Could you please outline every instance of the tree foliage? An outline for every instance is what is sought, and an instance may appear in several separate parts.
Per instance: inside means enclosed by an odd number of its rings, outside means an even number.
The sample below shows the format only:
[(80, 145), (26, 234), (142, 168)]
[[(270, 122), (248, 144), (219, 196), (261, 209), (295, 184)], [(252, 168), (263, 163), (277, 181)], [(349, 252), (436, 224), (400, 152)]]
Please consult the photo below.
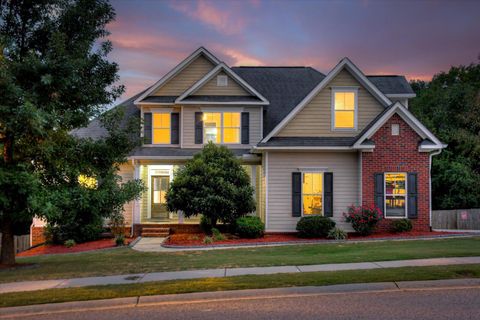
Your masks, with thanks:
[(480, 208), (480, 190), (479, 186), (480, 180), (480, 63), (465, 66), (453, 67), (447, 72), (442, 72), (435, 75), (430, 83), (418, 81), (411, 83), (418, 96), (411, 101), (410, 108), (415, 115), (443, 142), (448, 144), (447, 148), (443, 150), (441, 154), (433, 157), (432, 172), (432, 179), (433, 209)]
[(167, 194), (167, 204), (170, 211), (182, 210), (187, 218), (201, 214), (210, 219), (213, 227), (220, 221), (226, 223), (233, 223), (237, 218), (255, 210), (255, 202), (253, 196), (254, 189), (250, 184), (250, 179), (247, 173), (231, 150), (223, 146), (218, 146), (210, 142), (190, 161), (176, 171), (174, 179)]
[[(90, 191), (79, 189), (76, 174), (81, 173), (98, 177), (98, 193), (116, 190), (111, 182), (116, 180), (115, 170), (110, 165), (116, 161), (125, 158), (127, 149), (131, 147), (130, 142), (115, 145), (122, 136), (105, 115), (105, 125), (110, 124), (110, 137), (96, 142), (86, 139), (78, 139), (69, 135), (72, 129), (86, 126), (92, 118), (101, 114), (105, 106), (114, 102), (124, 90), (123, 86), (115, 85), (118, 80), (118, 66), (106, 58), (112, 47), (105, 37), (109, 34), (105, 26), (113, 20), (115, 15), (112, 6), (105, 0), (20, 0), (10, 1), (0, 0), (0, 144), (3, 150), (3, 158), (0, 162), (0, 220), (2, 236), (2, 250), (0, 263), (14, 263), (13, 237), (18, 225), (26, 227), (35, 213), (51, 220), (61, 216), (71, 219), (72, 212), (92, 200)], [(96, 203), (102, 202), (102, 215), (108, 206), (116, 208), (121, 201), (108, 200), (103, 203), (99, 194)]]

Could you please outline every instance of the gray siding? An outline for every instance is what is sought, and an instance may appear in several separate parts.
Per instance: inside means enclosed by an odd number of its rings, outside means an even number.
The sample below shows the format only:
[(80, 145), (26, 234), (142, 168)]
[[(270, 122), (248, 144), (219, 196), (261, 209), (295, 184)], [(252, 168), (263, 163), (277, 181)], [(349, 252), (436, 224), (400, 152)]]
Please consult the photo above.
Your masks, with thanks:
[(296, 223), (300, 218), (292, 217), (292, 186), (291, 177), (292, 172), (298, 172), (299, 168), (327, 168), (327, 171), (333, 172), (333, 220), (337, 222), (337, 226), (349, 231), (351, 230), (350, 225), (344, 222), (343, 214), (351, 204), (357, 204), (359, 189), (358, 156), (356, 152), (307, 152), (303, 153), (295, 152), (269, 152), (267, 157), (268, 173), (268, 188), (267, 231), (278, 232), (282, 232), (295, 231)]
[[(121, 177), (122, 179), (121, 183), (124, 183), (134, 179), (134, 169), (132, 165), (128, 164), (122, 164), (118, 173)], [(124, 205), (123, 209), (123, 213), (125, 220), (126, 225), (131, 225), (132, 223), (133, 204), (134, 202), (133, 201)]]

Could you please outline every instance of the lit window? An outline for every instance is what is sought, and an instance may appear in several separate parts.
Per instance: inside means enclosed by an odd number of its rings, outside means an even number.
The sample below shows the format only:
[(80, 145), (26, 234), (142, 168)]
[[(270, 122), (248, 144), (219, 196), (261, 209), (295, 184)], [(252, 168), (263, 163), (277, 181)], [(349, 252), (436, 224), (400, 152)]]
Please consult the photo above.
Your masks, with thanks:
[(311, 215), (322, 214), (323, 184), (323, 173), (302, 173), (302, 197), (303, 215)]
[(334, 97), (334, 129), (354, 129), (355, 125), (356, 91), (333, 91)]
[(97, 180), (95, 177), (91, 177), (82, 174), (78, 176), (78, 181), (80, 185), (88, 189), (95, 189), (97, 186)]
[(226, 112), (222, 113), (204, 113), (203, 117), (204, 129), (204, 140), (206, 144), (211, 141), (215, 143), (235, 144), (240, 143), (240, 126), (241, 120), (240, 113), (236, 112)]
[(385, 173), (385, 217), (406, 217), (406, 173)]
[(153, 144), (170, 144), (171, 142), (170, 131), (171, 133), (170, 124), (170, 113), (153, 113)]

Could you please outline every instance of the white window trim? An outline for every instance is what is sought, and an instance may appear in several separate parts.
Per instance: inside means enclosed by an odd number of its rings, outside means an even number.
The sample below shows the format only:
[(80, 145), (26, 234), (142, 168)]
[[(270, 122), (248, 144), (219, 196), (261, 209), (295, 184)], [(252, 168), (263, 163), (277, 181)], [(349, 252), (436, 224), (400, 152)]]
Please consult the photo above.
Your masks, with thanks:
[(173, 169), (173, 165), (148, 165), (146, 166), (147, 170), (148, 187), (147, 204), (148, 202), (147, 209), (147, 219), (151, 219), (151, 208), (152, 204), (151, 193), (152, 193), (151, 178), (152, 176), (156, 176), (156, 175), (152, 173), (157, 170), (163, 170), (166, 172), (163, 174), (157, 174), (157, 176), (169, 176), (170, 182), (170, 184), (173, 180), (173, 175), (174, 171)]
[[(220, 143), (216, 143), (214, 144), (227, 145), (241, 145), (242, 138), (241, 135), (242, 126), (241, 119), (241, 115), (242, 111), (232, 110), (227, 110), (229, 109), (225, 110), (213, 110), (203, 111), (203, 114), (208, 113), (219, 113), (221, 114), (220, 119), (220, 129), (221, 139)], [(226, 143), (224, 141), (224, 113), (239, 113), (240, 117), (239, 136), (239, 142), (237, 143), (230, 143), (232, 142)], [(204, 144), (207, 144), (205, 134), (205, 121), (202, 121), (203, 125), (203, 136)], [(226, 127), (229, 128), (235, 128), (233, 127)]]
[[(408, 176), (407, 172), (384, 172), (384, 218), (387, 219), (404, 219), (408, 217), (408, 188)], [(386, 198), (387, 197), (386, 190), (386, 175), (388, 174), (404, 174), (405, 176), (405, 197), (404, 195), (405, 201), (405, 214), (403, 217), (399, 216), (393, 216), (387, 217), (387, 213)], [(397, 196), (395, 195), (389, 194), (392, 196)]]
[[(172, 107), (167, 109), (157, 110), (151, 110), (152, 116), (152, 124), (151, 137), (151, 141), (152, 143), (148, 146), (171, 146), (172, 137), (171, 136), (171, 114), (173, 111)], [(170, 132), (170, 143), (154, 143), (154, 131), (155, 129), (153, 123), (154, 125), (154, 114), (169, 114), (170, 116), (170, 128), (169, 126)]]
[[(301, 217), (316, 216), (324, 216), (324, 173), (327, 171), (321, 170), (309, 170), (307, 167), (307, 170), (302, 170), (300, 171), (301, 175)], [(322, 210), (321, 214), (304, 214), (303, 199), (304, 194), (303, 191), (303, 177), (305, 173), (317, 173), (321, 174), (322, 186), (322, 197), (321, 202), (322, 206)]]
[[(331, 131), (349, 132), (353, 131), (357, 131), (358, 123), (358, 93), (359, 87), (332, 87), (331, 90)], [(354, 92), (354, 128), (335, 128), (335, 93), (338, 92)]]
[[(400, 124), (396, 123), (392, 123), (394, 124), (391, 124), (391, 135), (394, 136), (400, 136)], [(396, 131), (393, 129), (396, 128)]]

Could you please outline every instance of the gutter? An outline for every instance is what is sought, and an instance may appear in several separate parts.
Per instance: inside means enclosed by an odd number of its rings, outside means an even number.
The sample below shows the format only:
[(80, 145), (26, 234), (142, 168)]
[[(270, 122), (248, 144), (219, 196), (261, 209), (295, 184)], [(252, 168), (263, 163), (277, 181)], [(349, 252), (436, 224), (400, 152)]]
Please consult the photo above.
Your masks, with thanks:
[(431, 178), (432, 160), (433, 156), (438, 155), (441, 153), (442, 149), (440, 149), (431, 153), (430, 152), (429, 159), (429, 227), (431, 232), (432, 230), (432, 187)]

